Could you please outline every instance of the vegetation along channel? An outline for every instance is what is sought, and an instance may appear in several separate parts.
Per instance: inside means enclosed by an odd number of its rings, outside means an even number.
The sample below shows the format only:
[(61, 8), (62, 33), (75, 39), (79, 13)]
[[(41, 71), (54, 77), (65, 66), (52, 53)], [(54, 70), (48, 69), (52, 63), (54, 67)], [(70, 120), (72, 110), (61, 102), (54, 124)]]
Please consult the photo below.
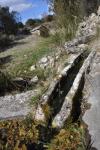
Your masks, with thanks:
[(100, 0), (32, 0), (28, 1), (24, 0), (1, 0), (0, 3), (0, 150), (100, 150), (100, 146), (99, 142), (100, 136), (99, 111), (100, 67), (100, 4)]

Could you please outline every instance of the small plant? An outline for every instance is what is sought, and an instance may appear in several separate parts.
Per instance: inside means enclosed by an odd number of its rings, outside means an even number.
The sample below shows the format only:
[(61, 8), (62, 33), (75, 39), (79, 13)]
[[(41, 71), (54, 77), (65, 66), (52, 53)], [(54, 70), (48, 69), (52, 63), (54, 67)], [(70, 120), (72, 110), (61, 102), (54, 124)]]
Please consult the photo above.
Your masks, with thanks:
[(31, 105), (33, 105), (37, 104), (41, 96), (41, 94), (39, 94), (37, 95), (32, 97), (31, 100)]
[(52, 37), (52, 39), (56, 44), (61, 45), (62, 43), (62, 39), (61, 32), (56, 31), (56, 32)]
[(33, 143), (37, 143), (38, 139), (38, 130), (36, 128), (37, 125), (35, 124), (33, 120), (28, 119), (26, 120), (20, 120), (6, 121), (0, 122), (0, 150), (19, 150), (21, 149), (26, 150), (28, 149), (28, 145), (33, 145)]
[(48, 104), (46, 104), (42, 106), (43, 111), (45, 115), (47, 121), (51, 118), (52, 110)]
[[(81, 138), (82, 134), (81, 134), (83, 129), (76, 124), (71, 124), (70, 126), (65, 129), (61, 129), (58, 135), (55, 136), (53, 140), (52, 140), (50, 145), (48, 146), (48, 150), (80, 150), (78, 149), (79, 147), (82, 148)], [(86, 150), (84, 149), (79, 149), (82, 150)]]
[(43, 79), (41, 80), (45, 80), (46, 76), (45, 78), (45, 70), (41, 68), (37, 68), (34, 72), (35, 76), (36, 74), (40, 80)]

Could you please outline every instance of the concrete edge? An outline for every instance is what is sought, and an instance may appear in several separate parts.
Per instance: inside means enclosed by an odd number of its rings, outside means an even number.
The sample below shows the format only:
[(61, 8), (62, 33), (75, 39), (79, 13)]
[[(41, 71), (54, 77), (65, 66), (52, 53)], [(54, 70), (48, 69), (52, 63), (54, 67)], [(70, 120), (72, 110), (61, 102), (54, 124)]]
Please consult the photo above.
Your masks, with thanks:
[(55, 117), (52, 123), (52, 126), (55, 127), (59, 128), (63, 127), (65, 122), (71, 114), (72, 109), (73, 101), (74, 96), (77, 94), (79, 86), (80, 83), (84, 73), (86, 73), (96, 53), (95, 51), (92, 51), (84, 62), (80, 70), (79, 71), (79, 72), (76, 77), (70, 90), (67, 95), (60, 111)]

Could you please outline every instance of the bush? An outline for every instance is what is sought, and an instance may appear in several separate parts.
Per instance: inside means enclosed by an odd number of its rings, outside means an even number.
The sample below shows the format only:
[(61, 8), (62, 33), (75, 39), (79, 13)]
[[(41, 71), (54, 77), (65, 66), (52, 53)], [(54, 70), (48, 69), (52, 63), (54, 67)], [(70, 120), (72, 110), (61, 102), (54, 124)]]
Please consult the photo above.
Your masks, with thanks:
[(54, 16), (52, 15), (45, 15), (42, 19), (43, 22), (50, 22), (54, 20)]
[(48, 146), (48, 150), (85, 150), (85, 147), (84, 147), (82, 139), (83, 135), (83, 129), (76, 124), (73, 124), (68, 127), (66, 128), (68, 129), (61, 129), (58, 135), (57, 134)]
[(28, 27), (31, 28), (35, 28), (37, 26), (41, 25), (43, 21), (40, 19), (28, 19), (25, 24), (27, 28)]
[(0, 37), (0, 48), (4, 48), (5, 47), (10, 45), (8, 44), (10, 44), (12, 40), (11, 39), (8, 35), (4, 34), (1, 34)]

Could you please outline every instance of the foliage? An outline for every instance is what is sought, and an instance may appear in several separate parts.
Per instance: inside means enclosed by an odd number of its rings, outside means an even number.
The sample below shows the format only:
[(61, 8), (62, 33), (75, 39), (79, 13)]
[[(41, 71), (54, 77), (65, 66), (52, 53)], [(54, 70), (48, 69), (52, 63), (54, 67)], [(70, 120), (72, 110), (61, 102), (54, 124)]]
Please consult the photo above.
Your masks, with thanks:
[[(0, 150), (30, 150), (30, 148), (35, 149), (33, 150), (38, 150), (42, 149), (39, 147), (40, 134), (38, 128), (39, 122), (34, 122), (34, 121), (31, 116), (29, 116), (24, 120), (22, 120), (20, 119), (4, 121), (0, 122)], [(61, 129), (59, 133), (53, 137), (53, 138), (50, 143), (46, 144), (47, 143), (44, 143), (43, 147), (44, 146), (49, 150), (86, 150), (87, 147), (84, 144), (84, 129), (82, 125), (79, 126), (78, 123), (71, 123), (70, 125), (63, 129)], [(45, 132), (44, 134), (46, 134)], [(43, 134), (42, 136), (44, 136)]]
[(24, 24), (22, 22), (18, 22), (17, 25), (18, 29), (24, 28)]
[(28, 118), (25, 120), (20, 120), (6, 121), (0, 122), (0, 150), (18, 150), (22, 149), (23, 150), (27, 150), (29, 146), (33, 146), (33, 149), (35, 149), (35, 145), (37, 145), (34, 143), (37, 143), (38, 137), (38, 130), (36, 129), (36, 125), (32, 119)]
[(18, 29), (17, 26), (17, 22), (19, 21), (19, 17), (18, 13), (14, 11), (10, 12), (9, 7), (1, 7), (0, 5), (0, 27), (1, 31), (5, 33), (6, 34), (16, 34)]
[(4, 49), (6, 46), (10, 46), (9, 45), (12, 41), (12, 40), (8, 35), (0, 33), (0, 47), (1, 51), (0, 49), (1, 52), (3, 47)]
[(59, 34), (59, 41), (60, 39), (62, 43), (63, 39), (64, 41), (67, 40), (71, 40), (75, 35), (77, 28), (79, 22), (82, 16), (81, 9), (80, 10), (81, 2), (82, 1), (76, 0), (66, 0), (68, 1), (64, 0), (49, 0), (50, 5), (52, 10), (55, 14), (55, 21), (57, 32), (56, 34)]
[(45, 22), (50, 22), (54, 20), (54, 16), (52, 15), (45, 15), (42, 17), (42, 21)]
[(0, 71), (0, 94), (6, 91), (7, 90), (12, 90), (10, 89), (15, 87), (14, 86), (12, 82), (11, 81), (11, 76), (7, 73), (5, 73)]
[(83, 134), (83, 129), (81, 125), (80, 128), (77, 124), (77, 123), (73, 124), (69, 124), (71, 125), (65, 129), (61, 129), (58, 135), (57, 134), (51, 142), (51, 144), (49, 144), (48, 149), (49, 150), (76, 150), (80, 149), (81, 150), (85, 150), (83, 144), (82, 140)]
[[(10, 68), (6, 68), (8, 69), (8, 73), (9, 71), (13, 76), (17, 77), (16, 76), (26, 77), (30, 78), (29, 77), (33, 76), (34, 73), (39, 75), (40, 78), (41, 79), (42, 76), (44, 78), (44, 74), (45, 75), (43, 71), (38, 69), (35, 71), (33, 72), (29, 70), (31, 69), (29, 69), (32, 65), (37, 63), (37, 61), (38, 61), (45, 55), (49, 54), (55, 50), (52, 48), (55, 43), (54, 42), (52, 38), (53, 37), (50, 37), (46, 39), (42, 38), (44, 39), (41, 38), (41, 41), (38, 42), (37, 46), (36, 46), (33, 48), (27, 48), (23, 50), (25, 51), (20, 51), (18, 54), (17, 52), (13, 55), (15, 55), (16, 58), (17, 56), (16, 60), (19, 59), (20, 59), (20, 60), (19, 64), (18, 61), (14, 62), (14, 69), (12, 65)], [(22, 56), (26, 55), (26, 57), (24, 57)], [(42, 75), (41, 78), (40, 75), (41, 75)]]
[(31, 19), (31, 18), (27, 20), (25, 24), (26, 24), (27, 27), (34, 27), (39, 26), (42, 22), (42, 20), (40, 19)]
[(40, 98), (42, 94), (40, 92), (39, 94), (31, 98), (31, 103), (30, 104), (32, 105), (35, 104), (33, 105), (37, 104), (40, 99)]
[(51, 117), (52, 111), (51, 107), (47, 104), (46, 104), (42, 106), (42, 109), (45, 115), (46, 119), (47, 123), (48, 121)]

